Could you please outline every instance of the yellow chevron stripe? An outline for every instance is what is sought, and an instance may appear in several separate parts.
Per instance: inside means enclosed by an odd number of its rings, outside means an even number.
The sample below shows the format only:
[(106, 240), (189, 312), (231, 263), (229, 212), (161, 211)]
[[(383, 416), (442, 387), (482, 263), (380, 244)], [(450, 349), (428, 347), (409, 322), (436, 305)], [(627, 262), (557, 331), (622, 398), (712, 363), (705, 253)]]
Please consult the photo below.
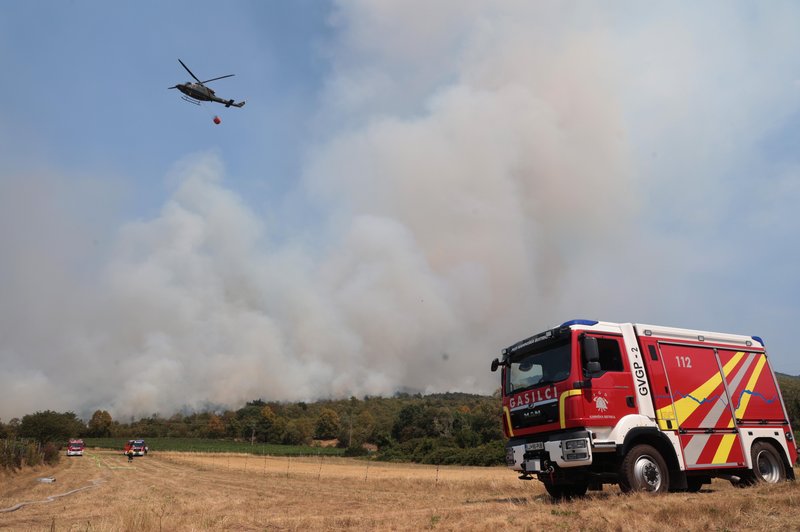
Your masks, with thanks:
[[(745, 390), (753, 390), (766, 363), (766, 356), (762, 355), (756, 355), (759, 356), (755, 369), (747, 383)], [(743, 393), (741, 399), (739, 407), (736, 409), (735, 414), (736, 418), (743, 419), (746, 410), (752, 395)]]
[[(700, 405), (697, 401), (687, 396), (675, 401), (671, 404), (658, 410), (657, 415), (663, 419), (667, 419), (671, 418), (671, 412), (668, 411), (674, 406), (678, 420), (679, 425), (683, 423)], [(722, 375), (717, 371), (703, 384), (688, 394), (699, 400), (710, 396), (713, 392), (722, 382)], [(744, 352), (737, 352), (723, 368), (723, 372), (728, 375), (744, 356)]]
[(564, 392), (560, 395), (559, 402), (560, 428), (565, 428), (565, 402), (566, 398), (576, 395), (581, 395), (582, 391), (579, 389), (572, 389)]
[(722, 464), (727, 463), (733, 443), (734, 443), (738, 434), (725, 434), (722, 438), (719, 446), (712, 461), (713, 464)]
[(507, 424), (508, 432), (509, 436), (512, 437), (514, 436), (513, 431), (513, 429), (510, 417), (510, 411), (508, 407), (504, 405), (503, 409), (504, 415), (504, 419)]

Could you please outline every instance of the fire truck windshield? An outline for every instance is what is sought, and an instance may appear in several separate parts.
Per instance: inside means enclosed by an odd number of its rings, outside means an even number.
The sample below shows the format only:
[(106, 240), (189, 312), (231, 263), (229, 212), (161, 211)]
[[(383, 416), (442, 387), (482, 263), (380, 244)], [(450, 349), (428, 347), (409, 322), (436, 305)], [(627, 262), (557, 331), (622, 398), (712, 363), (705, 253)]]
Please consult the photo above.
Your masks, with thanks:
[(505, 394), (510, 395), (523, 390), (561, 381), (569, 377), (571, 369), (570, 343), (568, 339), (556, 344), (552, 344), (545, 349), (534, 352), (523, 353), (516, 357), (513, 357), (506, 369)]

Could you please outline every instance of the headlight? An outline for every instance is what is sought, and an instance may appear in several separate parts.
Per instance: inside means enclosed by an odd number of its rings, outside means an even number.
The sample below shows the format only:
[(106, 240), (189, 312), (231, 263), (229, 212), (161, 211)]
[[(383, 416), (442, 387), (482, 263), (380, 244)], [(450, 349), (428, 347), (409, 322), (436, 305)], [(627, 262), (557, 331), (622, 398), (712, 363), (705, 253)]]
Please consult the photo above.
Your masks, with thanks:
[(583, 449), (587, 447), (587, 441), (584, 439), (577, 440), (567, 440), (565, 443), (565, 448), (568, 450), (579, 449)]

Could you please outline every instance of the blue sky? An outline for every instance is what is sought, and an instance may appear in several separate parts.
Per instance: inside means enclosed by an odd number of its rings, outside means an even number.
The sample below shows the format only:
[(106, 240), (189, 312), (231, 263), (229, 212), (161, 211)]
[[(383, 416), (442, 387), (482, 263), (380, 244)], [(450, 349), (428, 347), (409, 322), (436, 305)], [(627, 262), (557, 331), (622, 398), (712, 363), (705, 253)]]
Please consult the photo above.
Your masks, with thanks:
[[(0, 388), (5, 390), (0, 419), (48, 408), (88, 413), (102, 407), (117, 415), (167, 414), (179, 408), (234, 407), (254, 398), (294, 400), (392, 393), (398, 389), (492, 392), (497, 384), (487, 365), (503, 346), (573, 317), (640, 322), (763, 336), (776, 370), (800, 375), (791, 332), (800, 319), (798, 229), (800, 113), (800, 8), (793, 2), (678, 2), (656, 6), (616, 1), (601, 8), (590, 2), (231, 2), (142, 2), (125, 6), (79, 0), (72, 2), (7, 2), (0, 23), (0, 240)], [(244, 109), (187, 105), (170, 86), (188, 80), (179, 57), (202, 79), (235, 74), (212, 85), (222, 97), (248, 100)]]
[[(12, 2), (3, 18), (2, 57), (8, 75), (0, 93), (7, 102), (4, 131), (13, 138), (3, 143), (3, 160), (30, 169), (32, 159), (44, 164), (86, 172), (111, 173), (136, 183), (131, 191), (136, 197), (135, 209), (157, 208), (165, 192), (163, 176), (176, 159), (187, 153), (217, 150), (228, 155), (226, 163), (241, 185), (262, 186), (257, 183), (268, 180), (283, 193), (299, 172), (300, 151), (327, 67), (325, 44), (331, 35), (327, 22), (330, 6), (322, 2), (242, 3), (221, 11), (215, 3), (177, 2), (150, 2), (112, 6), (103, 2)], [(190, 79), (176, 59), (180, 58), (205, 79), (235, 72), (237, 76), (212, 85), (222, 94), (250, 99), (246, 115), (208, 105), (201, 109), (175, 104), (178, 94), (165, 88)], [(206, 127), (217, 113), (224, 121), (225, 127)]]

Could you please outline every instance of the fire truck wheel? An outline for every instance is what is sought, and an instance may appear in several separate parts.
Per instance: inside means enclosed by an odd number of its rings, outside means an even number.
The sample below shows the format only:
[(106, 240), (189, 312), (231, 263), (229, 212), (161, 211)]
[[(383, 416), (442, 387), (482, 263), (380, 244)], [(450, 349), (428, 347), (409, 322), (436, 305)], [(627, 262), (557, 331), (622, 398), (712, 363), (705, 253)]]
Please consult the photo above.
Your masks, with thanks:
[(558, 485), (545, 481), (544, 483), (546, 491), (553, 499), (560, 500), (564, 499), (568, 500), (583, 497), (586, 493), (588, 488), (588, 484)]
[(689, 476), (687, 479), (687, 492), (691, 493), (695, 493), (700, 491), (702, 487), (703, 483), (703, 477)]
[(648, 444), (640, 444), (634, 446), (627, 454), (623, 460), (621, 467), (620, 482), (620, 487), (623, 492), (638, 491), (645, 491), (657, 493), (664, 493), (668, 491), (669, 485), (669, 473), (665, 462), (658, 450)]
[(786, 474), (783, 462), (780, 456), (773, 446), (763, 441), (759, 441), (754, 444), (751, 449), (751, 454), (753, 466), (753, 473), (757, 482), (774, 483), (784, 482), (786, 478)]

